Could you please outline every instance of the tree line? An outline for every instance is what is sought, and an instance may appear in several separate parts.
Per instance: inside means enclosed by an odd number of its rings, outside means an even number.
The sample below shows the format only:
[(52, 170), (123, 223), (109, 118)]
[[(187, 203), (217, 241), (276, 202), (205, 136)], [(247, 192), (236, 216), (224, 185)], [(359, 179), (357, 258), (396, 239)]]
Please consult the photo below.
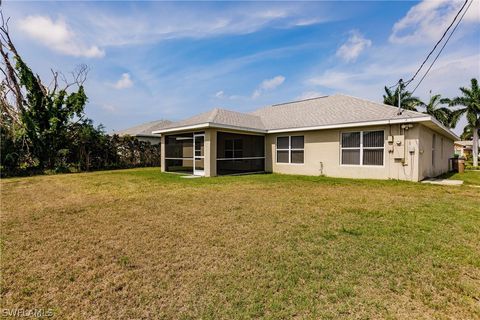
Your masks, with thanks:
[(11, 39), (8, 28), (8, 20), (4, 22), (2, 14), (2, 24), (0, 28), (0, 53), (3, 63), (0, 67), (2, 78), (0, 84), (0, 140), (1, 176), (24, 175), (49, 172), (83, 171), (116, 168), (127, 168), (139, 166), (160, 166), (160, 146), (140, 141), (133, 137), (108, 136), (102, 126), (94, 126), (92, 120), (85, 116), (85, 106), (88, 100), (84, 87), (88, 72), (87, 66), (81, 66), (67, 76), (59, 72), (52, 71), (52, 81), (48, 86), (30, 69), (21, 57)]

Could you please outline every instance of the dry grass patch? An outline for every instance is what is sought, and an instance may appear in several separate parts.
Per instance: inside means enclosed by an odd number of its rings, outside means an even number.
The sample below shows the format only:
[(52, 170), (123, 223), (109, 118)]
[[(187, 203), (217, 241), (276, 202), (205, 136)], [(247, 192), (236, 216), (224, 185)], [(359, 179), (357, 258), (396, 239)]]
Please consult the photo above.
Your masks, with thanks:
[(105, 319), (130, 318), (371, 318), (480, 318), (480, 190), (466, 186), (455, 188), (394, 181), (370, 181), (275, 175), (260, 175), (203, 179), (183, 179), (176, 175), (161, 174), (158, 169), (135, 169), (84, 174), (49, 176), (2, 180), (2, 217), (1, 221), (2, 267), (1, 295), (3, 308), (52, 308), (60, 319), (91, 318)]

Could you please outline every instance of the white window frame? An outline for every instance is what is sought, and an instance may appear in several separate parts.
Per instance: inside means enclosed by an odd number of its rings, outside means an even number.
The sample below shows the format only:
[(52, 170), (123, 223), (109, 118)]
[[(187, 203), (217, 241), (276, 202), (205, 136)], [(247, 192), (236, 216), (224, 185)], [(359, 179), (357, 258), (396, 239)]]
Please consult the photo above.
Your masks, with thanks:
[[(340, 166), (350, 167), (365, 167), (380, 168), (385, 167), (385, 130), (354, 130), (350, 131), (340, 131), (340, 157), (339, 162), (340, 160)], [(363, 147), (363, 138), (364, 132), (376, 132), (374, 131), (383, 132), (383, 147)], [(363, 156), (364, 150), (378, 150), (382, 148), (382, 159), (383, 157), (382, 165), (363, 165)], [(343, 147), (342, 142), (342, 137), (344, 133), (360, 133), (360, 147)], [(343, 150), (360, 150), (360, 164), (343, 164)]]
[[(276, 147), (275, 154), (276, 164), (285, 165), (304, 165), (305, 161), (305, 136), (303, 135), (289, 135), (287, 136), (277, 136), (276, 139)], [(303, 158), (303, 162), (301, 163), (292, 163), (291, 161), (291, 157), (292, 151), (303, 151), (304, 156)], [(292, 144), (291, 143), (292, 137), (303, 137), (304, 143), (304, 147), (302, 148), (292, 148)], [(278, 162), (278, 151), (288, 151), (288, 162)], [(281, 138), (287, 138), (288, 136), (288, 147), (286, 150), (285, 148), (279, 149), (278, 146), (278, 139)]]

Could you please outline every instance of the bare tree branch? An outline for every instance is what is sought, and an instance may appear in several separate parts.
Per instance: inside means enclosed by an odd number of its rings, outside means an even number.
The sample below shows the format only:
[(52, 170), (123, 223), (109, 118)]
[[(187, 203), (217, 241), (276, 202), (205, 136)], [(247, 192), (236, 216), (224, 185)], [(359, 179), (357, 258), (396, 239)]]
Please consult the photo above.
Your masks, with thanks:
[(10, 38), (8, 24), (9, 18), (5, 21), (2, 10), (0, 10), (0, 16), (2, 21), (2, 25), (0, 27), (0, 35), (2, 36), (0, 42), (0, 54), (3, 58), (6, 69), (4, 73), (6, 76), (7, 81), (10, 85), (15, 96), (16, 100), (16, 105), (17, 109), (21, 112), (25, 111), (23, 103), (23, 97), (21, 89), (16, 74), (9, 57), (8, 52), (4, 51), (4, 47), (9, 49), (15, 56), (18, 56), (17, 52)]

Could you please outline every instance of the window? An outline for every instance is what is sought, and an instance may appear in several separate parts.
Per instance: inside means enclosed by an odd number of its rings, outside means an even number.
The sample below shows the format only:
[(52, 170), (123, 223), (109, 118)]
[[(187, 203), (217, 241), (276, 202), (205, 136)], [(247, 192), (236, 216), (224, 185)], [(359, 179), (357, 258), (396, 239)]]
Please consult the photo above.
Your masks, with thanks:
[(382, 166), (384, 162), (384, 131), (360, 131), (356, 132), (344, 132), (341, 136), (341, 165), (355, 165), (378, 166)]
[(432, 154), (431, 152), (432, 160), (432, 165), (434, 168), (435, 164), (435, 154), (436, 140), (436, 136), (437, 135), (433, 134), (432, 139)]
[(342, 149), (342, 164), (347, 165), (360, 165), (361, 161), (360, 155), (361, 153), (361, 132), (350, 132), (346, 133), (342, 133), (342, 143), (341, 141)]
[(276, 162), (279, 163), (304, 164), (304, 136), (284, 136), (282, 137), (277, 137), (276, 150)]

